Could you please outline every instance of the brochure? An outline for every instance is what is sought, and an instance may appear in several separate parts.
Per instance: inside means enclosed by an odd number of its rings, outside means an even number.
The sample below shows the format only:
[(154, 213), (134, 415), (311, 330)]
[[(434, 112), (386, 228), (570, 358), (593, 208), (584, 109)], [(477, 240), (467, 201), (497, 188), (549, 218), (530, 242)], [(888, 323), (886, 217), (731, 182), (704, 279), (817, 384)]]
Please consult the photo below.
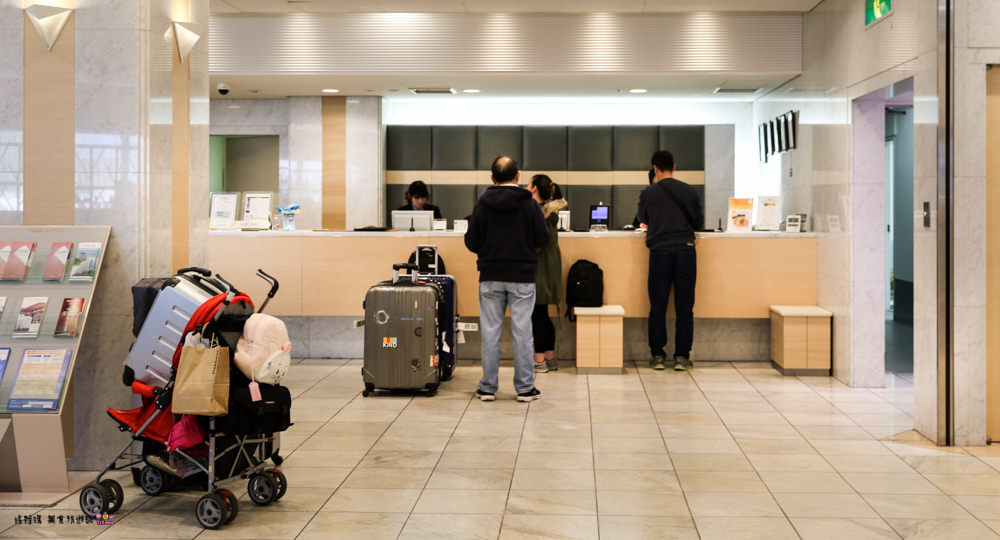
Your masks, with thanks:
[(37, 337), (46, 311), (48, 298), (46, 297), (27, 297), (23, 299), (13, 332), (13, 337)]
[(12, 250), (13, 242), (0, 242), (0, 276), (2, 276), (7, 262), (9, 260)]
[(67, 261), (72, 247), (72, 242), (53, 242), (48, 261), (45, 268), (43, 276), (43, 280), (50, 281), (60, 281), (64, 278)]
[(96, 273), (101, 246), (101, 242), (83, 242), (78, 245), (73, 258), (72, 268), (69, 277), (70, 281), (92, 281)]
[(7, 297), (0, 297), (0, 314), (1, 316), (4, 311), (5, 306), (7, 299)]
[(751, 222), (753, 209), (753, 198), (730, 198), (729, 213), (729, 218), (727, 224), (726, 232), (733, 233), (752, 232)]
[(782, 206), (782, 197), (778, 196), (760, 196), (758, 199), (758, 209), (756, 230), (767, 231), (776, 231), (780, 229)]
[(54, 333), (55, 336), (76, 336), (80, 318), (82, 317), (85, 300), (84, 298), (66, 298), (63, 303)]
[(8, 401), (8, 409), (37, 409), (52, 410), (57, 409), (73, 349), (62, 349), (26, 349), (23, 354), (21, 364)]
[(11, 348), (0, 348), (0, 381), (2, 381), (7, 363), (11, 352)]
[(31, 263), (36, 244), (35, 242), (12, 242), (10, 246), (10, 254), (4, 264), (2, 273), (0, 277), (5, 280), (24, 280), (27, 276), (30, 270)]

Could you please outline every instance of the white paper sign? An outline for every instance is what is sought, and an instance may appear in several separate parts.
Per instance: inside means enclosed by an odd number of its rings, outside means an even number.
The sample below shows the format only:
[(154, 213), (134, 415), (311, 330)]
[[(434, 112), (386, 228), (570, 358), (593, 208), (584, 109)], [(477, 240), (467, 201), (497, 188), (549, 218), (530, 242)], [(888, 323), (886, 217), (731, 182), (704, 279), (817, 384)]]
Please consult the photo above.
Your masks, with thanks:
[(210, 229), (231, 229), (236, 218), (236, 214), (238, 202), (238, 193), (214, 193), (211, 199)]
[(244, 211), (243, 220), (266, 220), (270, 221), (271, 211), (271, 193), (244, 193)]
[(757, 230), (768, 231), (776, 231), (780, 229), (780, 224), (782, 208), (782, 197), (778, 196), (758, 196)]

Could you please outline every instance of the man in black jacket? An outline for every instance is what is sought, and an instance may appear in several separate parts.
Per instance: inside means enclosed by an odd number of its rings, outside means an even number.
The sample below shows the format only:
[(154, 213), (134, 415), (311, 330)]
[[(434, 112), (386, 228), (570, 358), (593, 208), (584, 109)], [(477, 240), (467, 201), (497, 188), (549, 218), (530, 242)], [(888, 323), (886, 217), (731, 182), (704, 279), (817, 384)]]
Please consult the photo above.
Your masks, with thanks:
[(489, 187), (476, 203), (464, 238), (466, 247), (478, 255), (477, 266), (480, 272), (479, 299), (483, 376), (478, 386), (477, 395), (482, 401), (493, 401), (498, 387), (501, 330), (508, 305), (510, 310), (514, 355), (514, 382), (518, 401), (531, 401), (541, 396), (534, 383), (531, 315), (535, 305), (535, 275), (537, 264), (536, 250), (548, 244), (549, 234), (541, 210), (529, 191), (517, 185), (519, 174), (516, 162), (511, 157), (499, 156), (492, 165), (492, 178), (494, 185)]
[(672, 154), (664, 149), (653, 154), (651, 160), (654, 174), (653, 183), (640, 193), (637, 217), (639, 221), (647, 225), (646, 244), (649, 249), (648, 291), (650, 303), (650, 312), (648, 322), (648, 337), (651, 354), (650, 366), (657, 371), (665, 369), (666, 355), (664, 349), (667, 343), (666, 325), (666, 313), (671, 285), (674, 287), (676, 319), (674, 370), (684, 371), (692, 367), (690, 353), (693, 337), (693, 311), (697, 270), (694, 232), (701, 227), (704, 219), (698, 194), (691, 186), (673, 178), (675, 163)]

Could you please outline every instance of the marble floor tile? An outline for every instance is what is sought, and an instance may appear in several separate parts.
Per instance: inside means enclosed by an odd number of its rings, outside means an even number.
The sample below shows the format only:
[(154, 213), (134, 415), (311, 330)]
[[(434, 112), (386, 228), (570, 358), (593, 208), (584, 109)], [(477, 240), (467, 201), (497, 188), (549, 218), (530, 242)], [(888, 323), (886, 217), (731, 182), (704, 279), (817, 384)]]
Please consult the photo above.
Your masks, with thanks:
[(643, 516), (616, 516), (600, 515), (599, 520), (599, 531), (601, 540), (698, 540), (699, 536), (694, 523), (690, 518), (677, 517)]
[(656, 413), (656, 420), (662, 425), (714, 425), (723, 423), (720, 417), (713, 412), (696, 412), (692, 413), (682, 412), (660, 412)]
[(867, 456), (845, 455), (829, 455), (824, 458), (837, 470), (844, 473), (849, 473), (853, 472), (860, 473), (866, 472), (879, 473), (898, 473), (903, 474), (915, 472), (905, 461), (897, 456)]
[(670, 453), (689, 453), (712, 454), (739, 454), (742, 452), (734, 439), (665, 439), (666, 444)]
[(887, 540), (900, 538), (888, 523), (881, 519), (875, 518), (792, 518), (791, 521), (802, 540), (838, 540), (842, 539), (859, 540)]
[(666, 452), (666, 447), (662, 439), (645, 438), (594, 438), (593, 447), (595, 452), (626, 452), (649, 453), (661, 453)]
[(873, 440), (814, 440), (812, 443), (819, 453), (825, 456), (846, 455), (878, 456), (883, 455), (892, 455), (892, 453), (883, 443)]
[(595, 540), (599, 537), (597, 516), (574, 516), (509, 514), (504, 516), (499, 536), (500, 540), (534, 540), (540, 538), (562, 538), (574, 540)]
[(928, 494), (933, 495), (943, 493), (925, 477), (918, 474), (882, 473), (878, 472), (856, 472), (850, 473), (844, 472), (843, 476), (858, 493), (915, 494)]
[[(110, 527), (88, 526), (100, 534), (102, 538), (115, 539), (179, 538), (187, 539), (196, 537), (203, 529), (195, 517), (193, 507), (187, 512), (174, 511), (170, 512), (148, 511), (132, 514), (116, 520), (114, 525)], [(252, 504), (248, 500), (246, 504)], [(5, 526), (10, 522), (4, 522)], [(241, 504), (241, 508), (246, 505)]]
[(691, 517), (683, 495), (671, 492), (649, 491), (597, 491), (597, 511), (602, 516), (611, 515)]
[(953, 497), (955, 501), (980, 520), (1000, 520), (1000, 496), (994, 495), (966, 495)]
[(767, 454), (750, 454), (748, 457), (754, 469), (758, 471), (808, 472), (832, 472), (834, 470), (823, 456), (815, 455), (797, 455)]
[(281, 469), (286, 478), (289, 486), (312, 488), (336, 488), (340, 486), (345, 478), (351, 473), (352, 469), (345, 467), (330, 468), (326, 467), (287, 467), (283, 466)]
[(695, 520), (700, 538), (704, 540), (794, 540), (799, 538), (788, 519), (781, 517), (696, 517)]
[(837, 426), (823, 425), (811, 426), (801, 425), (796, 427), (797, 431), (805, 438), (810, 441), (821, 440), (869, 440), (873, 437), (861, 427), (852, 425), (846, 426)]
[(920, 474), (996, 474), (999, 472), (978, 458), (967, 456), (906, 456), (901, 458)]
[(272, 539), (279, 540), (296, 538), (311, 520), (315, 514), (311, 512), (240, 512), (236, 519), (231, 523), (216, 530), (205, 530), (197, 537), (208, 539), (232, 539), (261, 540)]
[(345, 480), (342, 485), (343, 488), (382, 488), (386, 489), (397, 488), (422, 489), (425, 485), (433, 470), (428, 468), (416, 469), (387, 468), (359, 468), (354, 470)]
[(752, 471), (753, 467), (744, 455), (738, 454), (708, 454), (686, 453), (672, 453), (670, 457), (675, 471), (727, 471), (731, 472)]
[(1000, 538), (997, 534), (984, 524), (975, 520), (922, 519), (888, 519), (889, 524), (906, 540), (927, 540), (947, 538), (987, 540)]
[(659, 429), (663, 439), (681, 439), (687, 437), (698, 439), (731, 439), (732, 436), (728, 428), (724, 425), (665, 425), (661, 424)]
[(653, 424), (604, 424), (596, 423), (592, 425), (592, 434), (594, 438), (649, 438), (660, 439), (662, 436), (657, 425)]
[(756, 472), (729, 472), (707, 471), (678, 471), (677, 476), (684, 493), (701, 492), (733, 492), (756, 493), (767, 493), (767, 488)]
[(424, 489), (413, 510), (414, 514), (503, 514), (507, 502), (508, 490), (452, 490)]
[(792, 425), (785, 423), (786, 424), (766, 425), (757, 424), (749, 425), (728, 424), (727, 426), (732, 436), (740, 441), (749, 440), (773, 440), (777, 439), (788, 440), (801, 440), (802, 436), (798, 430)]
[(359, 464), (358, 468), (432, 468), (436, 466), (442, 453), (441, 451), (395, 450), (371, 450)]
[(362, 450), (309, 450), (297, 449), (286, 457), (282, 465), (283, 469), (289, 467), (332, 468), (354, 468), (364, 457), (366, 452)]
[(517, 452), (521, 443), (521, 436), (516, 436), (493, 437), (473, 436), (453, 436), (444, 450), (457, 451), (477, 452), (484, 451), (506, 451)]
[(352, 512), (319, 512), (302, 531), (298, 538), (304, 540), (325, 540), (329, 539), (346, 540), (367, 540), (397, 537), (409, 517), (408, 513), (374, 513)]
[[(560, 453), (576, 453), (593, 454), (594, 441), (590, 437), (582, 438), (577, 437), (571, 438), (540, 436), (524, 436), (513, 447), (515, 451), (526, 452), (551, 453), (557, 450)], [(448, 449), (455, 448), (450, 442)]]
[(639, 453), (617, 452), (594, 452), (594, 468), (598, 470), (633, 470), (637, 469), (654, 470), (672, 470), (672, 464), (666, 452), (660, 453)]
[(516, 469), (515, 469), (511, 485), (511, 490), (595, 490), (595, 484), (594, 471), (588, 470), (579, 471), (571, 470)]
[(522, 490), (512, 489), (508, 495), (505, 513), (510, 514), (576, 515), (595, 515), (597, 511), (595, 492), (591, 490), (575, 491), (558, 491)]
[(240, 513), (263, 511), (272, 512), (318, 512), (326, 503), (334, 492), (336, 488), (309, 488), (296, 486), (295, 489), (288, 489), (283, 497), (279, 500), (267, 505), (261, 506), (254, 504), (245, 491), (241, 494), (236, 493), (239, 498)]
[(391, 513), (409, 513), (414, 506), (421, 492), (421, 489), (360, 489), (340, 488), (330, 499), (322, 510), (334, 512), (364, 512), (376, 509)]
[(516, 451), (500, 452), (469, 452), (446, 450), (442, 455), (437, 466), (438, 469), (513, 469), (515, 465), (518, 455)]
[(785, 514), (790, 517), (873, 518), (879, 517), (869, 504), (859, 495), (852, 493), (775, 493), (774, 495)]
[(504, 516), (495, 514), (452, 514), (448, 515), (415, 513), (411, 514), (398, 538), (400, 540), (492, 540), (497, 538), (500, 533), (501, 523)]
[(960, 520), (975, 519), (970, 514), (951, 498), (945, 495), (913, 495), (891, 494), (864, 494), (862, 495), (875, 510), (885, 519), (956, 519)]
[(722, 493), (698, 492), (685, 495), (692, 515), (699, 517), (715, 516), (720, 517), (782, 517), (783, 513), (777, 503), (771, 495), (766, 493)]
[(547, 452), (528, 452), (522, 451), (518, 453), (515, 469), (559, 469), (586, 470), (594, 468), (594, 459), (592, 455), (583, 453), (556, 453), (555, 451)]
[(773, 493), (855, 493), (848, 483), (844, 481), (840, 474), (833, 472), (810, 472), (798, 471), (794, 472), (782, 471), (763, 471), (759, 473), (768, 489)]
[(681, 489), (675, 473), (671, 471), (649, 470), (596, 470), (595, 474), (597, 491), (654, 491), (680, 493)]
[(758, 454), (777, 455), (818, 455), (816, 449), (807, 441), (801, 438), (793, 439), (741, 439), (737, 440), (739, 445), (745, 454), (750, 455)]
[(1000, 475), (986, 474), (979, 475), (959, 474), (947, 474), (943, 475), (933, 474), (927, 474), (926, 478), (948, 495), (1000, 495)]
[(439, 469), (434, 470), (424, 489), (482, 489), (487, 490), (510, 489), (514, 469)]

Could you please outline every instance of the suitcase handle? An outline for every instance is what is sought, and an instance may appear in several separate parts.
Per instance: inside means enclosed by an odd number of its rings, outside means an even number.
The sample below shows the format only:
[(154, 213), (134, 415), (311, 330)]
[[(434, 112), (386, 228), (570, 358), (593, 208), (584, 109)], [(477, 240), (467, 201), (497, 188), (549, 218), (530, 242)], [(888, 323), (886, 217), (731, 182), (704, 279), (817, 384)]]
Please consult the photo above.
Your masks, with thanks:
[(417, 273), (418, 267), (416, 264), (406, 263), (397, 263), (393, 265), (393, 277), (392, 282), (396, 284), (399, 280), (399, 270), (404, 269), (409, 270), (411, 277), (411, 282), (413, 279), (413, 275)]
[(207, 277), (211, 277), (212, 273), (209, 269), (207, 269), (200, 267), (186, 267), (178, 270), (176, 274), (182, 274), (186, 273), (191, 272), (197, 273)]

